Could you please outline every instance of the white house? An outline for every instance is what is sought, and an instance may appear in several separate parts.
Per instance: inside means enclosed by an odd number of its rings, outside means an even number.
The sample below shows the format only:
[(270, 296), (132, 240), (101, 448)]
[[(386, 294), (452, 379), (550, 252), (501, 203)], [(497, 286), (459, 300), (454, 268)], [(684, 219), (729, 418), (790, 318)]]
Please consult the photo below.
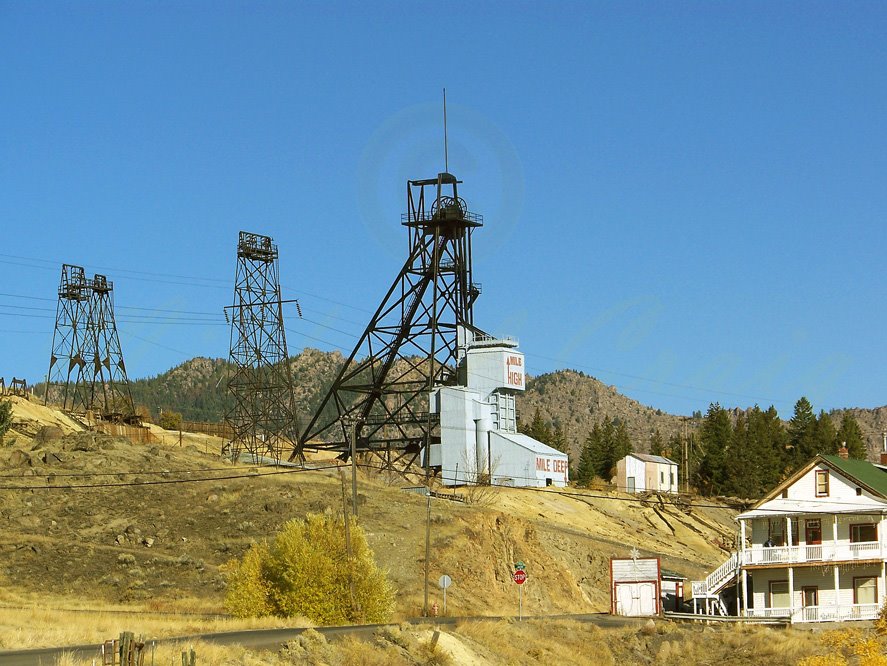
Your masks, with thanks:
[(632, 453), (617, 462), (617, 468), (616, 483), (618, 488), (627, 492), (655, 492), (678, 493), (678, 464), (664, 457), (638, 453)]
[(709, 609), (711, 604), (725, 612), (724, 593), (739, 587), (736, 604), (740, 614), (752, 617), (787, 617), (794, 623), (875, 619), (885, 598), (885, 563), (887, 559), (887, 466), (846, 458), (846, 448), (837, 456), (817, 456), (751, 508), (737, 517), (739, 525), (738, 551), (703, 581), (693, 582), (694, 607), (701, 599)]

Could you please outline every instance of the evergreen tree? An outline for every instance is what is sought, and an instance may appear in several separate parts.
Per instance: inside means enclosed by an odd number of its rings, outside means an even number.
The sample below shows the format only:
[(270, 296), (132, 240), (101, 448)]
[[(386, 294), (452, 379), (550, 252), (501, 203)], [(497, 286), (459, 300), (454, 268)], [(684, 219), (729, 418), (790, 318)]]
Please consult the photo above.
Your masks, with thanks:
[(649, 442), (649, 450), (651, 455), (654, 455), (667, 457), (671, 454), (666, 445), (662, 435), (658, 429), (655, 429), (651, 434)]
[(613, 431), (613, 435), (612, 444), (610, 448), (609, 468), (607, 471), (611, 476), (615, 474), (616, 463), (634, 450), (633, 449), (630, 437), (625, 422), (620, 420)]
[(816, 419), (814, 415), (812, 405), (806, 397), (801, 397), (795, 405), (793, 415), (789, 422), (789, 438), (795, 460), (796, 465), (803, 464), (816, 453), (816, 443), (814, 435), (816, 426)]
[(586, 438), (580, 457), (577, 475), (580, 482), (587, 483), (592, 480), (595, 476), (601, 476), (600, 471), (604, 464), (605, 453), (604, 455), (603, 435), (601, 426), (596, 423)]
[(717, 403), (711, 403), (704, 418), (700, 435), (700, 442), (702, 450), (702, 458), (695, 474), (697, 487), (709, 494), (720, 494), (724, 492), (727, 471), (726, 462), (732, 434), (732, 426), (728, 412)]
[(849, 412), (845, 412), (842, 418), (840, 427), (837, 434), (837, 441), (847, 448), (849, 457), (864, 460), (867, 456), (866, 446), (859, 426), (857, 421)]
[(545, 443), (557, 450), (567, 454), (569, 448), (565, 432), (561, 425), (558, 423), (551, 434), (550, 441)]
[(723, 492), (745, 498), (757, 496), (757, 477), (756, 462), (754, 458), (756, 439), (751, 437), (747, 424), (751, 419), (740, 412), (733, 427), (729, 449), (730, 453), (725, 460), (726, 475)]
[(836, 453), (838, 446), (837, 433), (833, 422), (830, 416), (822, 409), (816, 421), (814, 432), (815, 452), (819, 454), (823, 454), (827, 455)]
[(549, 445), (553, 438), (553, 433), (547, 422), (543, 417), (539, 408), (536, 408), (531, 422), (528, 426), (523, 424), (519, 431), (541, 442)]

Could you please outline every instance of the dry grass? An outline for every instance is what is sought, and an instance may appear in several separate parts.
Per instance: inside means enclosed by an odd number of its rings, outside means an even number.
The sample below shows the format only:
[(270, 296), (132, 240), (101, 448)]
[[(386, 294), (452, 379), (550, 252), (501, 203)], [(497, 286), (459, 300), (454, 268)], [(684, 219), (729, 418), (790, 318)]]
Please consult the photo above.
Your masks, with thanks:
[(272, 618), (250, 619), (211, 618), (191, 615), (155, 614), (148, 608), (129, 607), (125, 613), (107, 611), (85, 612), (48, 608), (44, 606), (33, 605), (25, 608), (0, 608), (0, 649), (18, 649), (96, 643), (116, 637), (123, 631), (136, 630), (139, 634), (153, 638), (184, 636), (200, 633), (230, 631), (254, 628), (270, 628), (290, 626), (310, 626), (309, 622), (290, 619)]
[[(433, 629), (429, 626), (387, 626), (367, 640), (349, 637), (331, 642), (311, 628), (278, 652), (251, 652), (239, 646), (218, 646), (201, 642), (157, 645), (154, 654), (146, 653), (146, 663), (176, 666), (181, 663), (181, 652), (193, 648), (201, 666), (288, 666), (294, 664), (322, 664), (329, 666), (508, 666), (563, 664), (582, 666), (613, 666), (617, 664), (660, 666), (695, 664), (729, 664), (733, 666), (796, 666), (799, 662), (812, 665), (846, 663), (813, 657), (828, 651), (820, 634), (804, 631), (735, 626), (706, 627), (658, 622), (651, 628), (633, 626), (611, 629), (573, 621), (487, 621), (461, 624), (453, 630), (440, 632), (437, 643), (433, 643)], [(57, 663), (61, 666), (90, 666), (92, 660), (78, 660), (66, 655)], [(859, 664), (882, 664), (863, 660)]]

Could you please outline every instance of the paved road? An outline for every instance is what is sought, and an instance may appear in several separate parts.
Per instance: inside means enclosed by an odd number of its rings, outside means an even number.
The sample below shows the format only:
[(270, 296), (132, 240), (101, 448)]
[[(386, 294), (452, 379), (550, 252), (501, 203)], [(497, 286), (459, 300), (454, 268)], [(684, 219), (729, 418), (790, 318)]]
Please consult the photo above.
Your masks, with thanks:
[[(224, 645), (241, 645), (248, 648), (277, 650), (284, 644), (297, 638), (306, 629), (302, 628), (285, 628), (213, 633), (157, 640), (157, 644), (201, 641)], [(100, 659), (100, 646), (93, 644), (55, 648), (48, 648), (12, 651), (0, 651), (0, 666), (53, 666), (62, 654), (67, 653), (81, 659)], [(584, 614), (580, 615), (560, 615), (525, 617), (525, 621), (567, 619), (593, 623), (603, 627), (614, 627), (642, 623), (646, 619), (616, 617), (605, 614)], [(320, 627), (315, 629), (331, 640), (346, 635), (368, 637), (380, 628), (389, 625), (373, 624), (335, 627)], [(408, 621), (414, 624), (433, 624), (451, 626), (461, 622), (492, 621), (507, 619), (504, 617), (448, 617), (444, 618), (415, 618)]]

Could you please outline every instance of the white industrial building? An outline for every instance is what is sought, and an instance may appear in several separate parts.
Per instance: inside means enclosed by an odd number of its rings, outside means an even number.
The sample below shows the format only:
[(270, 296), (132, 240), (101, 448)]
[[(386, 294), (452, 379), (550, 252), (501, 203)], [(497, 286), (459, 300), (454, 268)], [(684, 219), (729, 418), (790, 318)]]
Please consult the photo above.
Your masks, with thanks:
[(530, 487), (566, 486), (568, 479), (568, 458), (566, 454), (517, 431), (515, 392), (525, 390), (524, 355), (517, 350), (517, 342), (511, 339), (499, 339), (460, 332), (460, 348), (462, 352), (459, 369), (460, 386), (437, 387), (431, 394), (431, 411), (440, 415), (441, 442), (430, 446), (430, 465), (440, 469), (440, 478), (445, 485), (463, 485), (488, 480), (494, 485)]

